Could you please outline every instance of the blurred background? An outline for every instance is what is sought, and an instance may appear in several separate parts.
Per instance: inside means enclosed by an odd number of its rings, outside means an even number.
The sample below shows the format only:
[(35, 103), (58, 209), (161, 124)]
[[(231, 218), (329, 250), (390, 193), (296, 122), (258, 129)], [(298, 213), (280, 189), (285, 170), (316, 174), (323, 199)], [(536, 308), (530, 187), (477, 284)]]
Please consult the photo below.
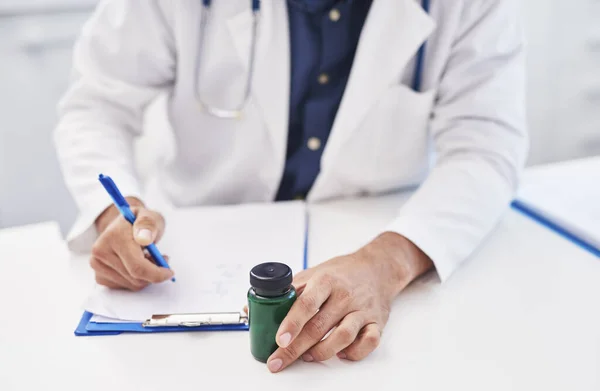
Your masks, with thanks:
[[(58, 221), (64, 234), (75, 218), (75, 209), (70, 196), (64, 186), (53, 147), (52, 134), (56, 121), (56, 104), (68, 84), (72, 45), (83, 24), (93, 10), (97, 0), (0, 0), (0, 228), (51, 220)], [(532, 165), (600, 154), (600, 22), (600, 0), (521, 0), (528, 45), (528, 101), (531, 148), (528, 165)], [(149, 110), (148, 133), (152, 138), (153, 128), (165, 125), (160, 113), (160, 101)], [(139, 161), (141, 169), (152, 169), (143, 161)]]

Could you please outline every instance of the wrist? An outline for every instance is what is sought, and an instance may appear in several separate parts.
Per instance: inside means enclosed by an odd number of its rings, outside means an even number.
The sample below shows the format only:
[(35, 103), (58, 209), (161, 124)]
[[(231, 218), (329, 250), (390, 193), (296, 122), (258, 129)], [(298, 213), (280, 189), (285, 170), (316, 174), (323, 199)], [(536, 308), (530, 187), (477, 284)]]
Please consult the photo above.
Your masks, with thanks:
[(371, 261), (375, 263), (378, 273), (381, 277), (381, 286), (385, 288), (385, 293), (392, 299), (396, 297), (404, 288), (417, 278), (428, 271), (433, 267), (433, 263), (429, 257), (413, 243), (405, 237), (399, 234), (392, 232), (384, 232), (378, 236), (365, 246), (362, 251), (366, 252)]
[[(96, 230), (99, 234), (103, 232), (112, 222), (116, 218), (121, 214), (118, 209), (115, 205), (111, 205), (102, 212), (96, 219), (94, 223)], [(140, 200), (134, 197), (126, 197), (127, 202), (133, 207), (143, 207), (144, 205)]]

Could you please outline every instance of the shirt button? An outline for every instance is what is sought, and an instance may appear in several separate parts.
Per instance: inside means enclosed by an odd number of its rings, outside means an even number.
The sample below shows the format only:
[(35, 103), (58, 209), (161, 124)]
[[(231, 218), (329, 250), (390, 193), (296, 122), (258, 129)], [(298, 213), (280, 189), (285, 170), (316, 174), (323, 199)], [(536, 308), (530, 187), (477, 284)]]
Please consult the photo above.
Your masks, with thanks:
[(329, 78), (328, 74), (324, 73), (321, 73), (318, 78), (318, 82), (323, 85), (328, 83), (329, 79)]
[(315, 137), (312, 137), (308, 139), (307, 146), (310, 150), (314, 151), (318, 150), (321, 146), (321, 141), (319, 138)]
[(332, 9), (331, 9), (329, 13), (329, 17), (331, 21), (336, 22), (340, 19), (341, 15), (340, 11), (338, 9), (334, 8)]

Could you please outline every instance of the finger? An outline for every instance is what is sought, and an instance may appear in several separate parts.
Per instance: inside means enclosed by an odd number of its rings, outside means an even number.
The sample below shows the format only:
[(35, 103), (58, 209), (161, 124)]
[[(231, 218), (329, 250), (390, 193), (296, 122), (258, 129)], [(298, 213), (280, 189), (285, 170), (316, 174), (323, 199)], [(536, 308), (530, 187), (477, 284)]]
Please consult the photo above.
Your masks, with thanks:
[(346, 315), (340, 323), (332, 332), (329, 336), (308, 350), (301, 358), (305, 361), (325, 361), (331, 358), (339, 352), (346, 348), (354, 342), (365, 323), (364, 313), (356, 311)]
[(157, 242), (160, 238), (164, 229), (164, 220), (159, 213), (145, 209), (139, 209), (136, 215), (136, 219), (133, 225), (133, 230), (134, 240), (141, 246), (148, 246), (149, 244)]
[(96, 282), (101, 285), (104, 285), (112, 289), (127, 289), (136, 291), (141, 289), (143, 287), (134, 286), (131, 282), (124, 278), (115, 271), (100, 263), (96, 264), (92, 261), (91, 263), (95, 273)]
[(287, 347), (300, 333), (305, 324), (312, 318), (331, 294), (332, 286), (328, 279), (324, 278), (310, 280), (301, 295), (297, 298), (279, 327), (276, 340), (278, 345), (283, 348)]
[(298, 295), (302, 293), (305, 288), (307, 283), (315, 272), (315, 269), (308, 269), (300, 272), (294, 276), (293, 281), (293, 285), (296, 290)]
[(381, 330), (378, 324), (372, 323), (363, 327), (355, 341), (345, 349), (338, 353), (338, 357), (342, 359), (346, 359), (354, 361), (362, 360), (378, 347), (381, 339)]
[(248, 314), (248, 307), (246, 304), (243, 309), (244, 312), (247, 316)]
[(131, 241), (132, 242), (122, 243), (122, 245), (117, 247), (117, 252), (123, 264), (129, 275), (135, 279), (155, 283), (159, 283), (172, 278), (174, 274), (172, 270), (158, 266), (154, 263), (145, 258), (142, 249)]
[(126, 280), (116, 273), (111, 274), (107, 275), (100, 274), (96, 274), (95, 280), (98, 284), (103, 285), (111, 289), (124, 289), (132, 291), (138, 291), (143, 288), (134, 287)]
[(109, 246), (100, 242), (95, 244), (92, 252), (92, 256), (90, 263), (93, 269), (97, 270), (102, 265), (96, 265), (96, 261), (103, 264), (107, 267), (117, 272), (133, 286), (146, 286), (147, 282), (133, 278), (128, 272), (118, 254), (112, 250)]
[(276, 372), (282, 370), (290, 365), (311, 348), (321, 341), (332, 328), (341, 321), (344, 315), (342, 311), (345, 310), (338, 303), (330, 299), (323, 306), (318, 313), (311, 318), (306, 324), (298, 336), (285, 348), (278, 348), (268, 360), (267, 365), (272, 372)]
[(100, 285), (105, 286), (110, 289), (123, 289), (123, 287), (111, 280), (103, 277), (101, 276), (96, 276), (96, 282)]
[[(156, 262), (149, 252), (146, 250), (144, 250), (143, 253), (145, 258), (152, 262), (156, 264)], [(168, 255), (164, 255), (163, 253), (163, 257), (167, 263), (168, 264), (170, 259)]]
[(122, 275), (112, 268), (103, 263), (97, 258), (93, 258), (90, 262), (91, 267), (95, 271), (97, 283), (99, 276), (104, 281), (110, 281), (112, 286), (116, 285), (116, 286), (134, 291), (138, 291), (142, 289), (147, 286), (146, 282), (138, 280), (130, 280), (122, 276)]

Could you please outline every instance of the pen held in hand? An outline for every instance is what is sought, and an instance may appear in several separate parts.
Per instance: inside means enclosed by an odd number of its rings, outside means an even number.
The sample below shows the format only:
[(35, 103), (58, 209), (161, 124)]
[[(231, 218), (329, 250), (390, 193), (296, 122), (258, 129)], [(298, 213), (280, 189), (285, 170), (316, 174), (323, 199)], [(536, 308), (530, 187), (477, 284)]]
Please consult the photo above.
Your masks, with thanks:
[[(108, 176), (101, 174), (99, 176), (99, 180), (110, 196), (113, 202), (119, 211), (126, 220), (133, 225), (136, 219), (135, 215), (131, 210), (130, 206), (117, 187), (113, 180)], [(154, 243), (152, 243), (145, 247), (145, 248), (158, 266), (168, 269), (171, 269)], [(170, 280), (175, 282), (175, 276)]]

